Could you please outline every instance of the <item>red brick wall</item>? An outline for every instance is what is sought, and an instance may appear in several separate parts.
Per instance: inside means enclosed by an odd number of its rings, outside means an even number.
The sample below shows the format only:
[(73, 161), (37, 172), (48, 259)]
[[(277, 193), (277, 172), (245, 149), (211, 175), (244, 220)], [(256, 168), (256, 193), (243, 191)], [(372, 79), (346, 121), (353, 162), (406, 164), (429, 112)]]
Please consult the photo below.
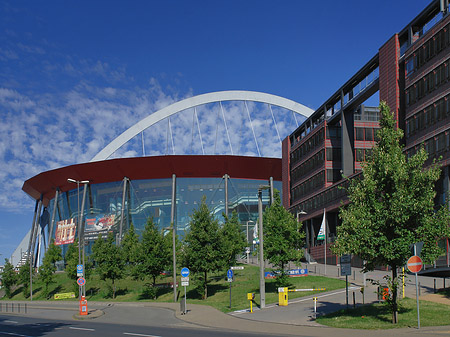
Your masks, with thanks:
[(290, 160), (290, 144), (289, 137), (286, 137), (282, 142), (282, 200), (283, 206), (288, 210), (290, 206), (290, 164), (289, 166)]
[(379, 51), (379, 89), (380, 101), (386, 101), (397, 120), (397, 127), (398, 125), (398, 117), (400, 102), (399, 75), (399, 65), (400, 47), (397, 33), (382, 46)]

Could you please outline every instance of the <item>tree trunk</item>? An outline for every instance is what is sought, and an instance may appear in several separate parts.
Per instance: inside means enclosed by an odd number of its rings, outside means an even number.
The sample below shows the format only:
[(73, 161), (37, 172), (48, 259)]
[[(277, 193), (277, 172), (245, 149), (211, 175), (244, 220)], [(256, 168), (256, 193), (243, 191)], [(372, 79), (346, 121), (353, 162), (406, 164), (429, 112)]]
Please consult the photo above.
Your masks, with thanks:
[(207, 299), (207, 271), (205, 271), (204, 274), (204, 299)]
[(392, 323), (397, 325), (398, 321), (398, 305), (397, 301), (398, 289), (397, 276), (398, 278), (397, 271), (397, 266), (392, 266), (392, 315), (393, 313), (392, 319)]
[(113, 299), (115, 299), (115, 286), (114, 279), (112, 279), (113, 293)]

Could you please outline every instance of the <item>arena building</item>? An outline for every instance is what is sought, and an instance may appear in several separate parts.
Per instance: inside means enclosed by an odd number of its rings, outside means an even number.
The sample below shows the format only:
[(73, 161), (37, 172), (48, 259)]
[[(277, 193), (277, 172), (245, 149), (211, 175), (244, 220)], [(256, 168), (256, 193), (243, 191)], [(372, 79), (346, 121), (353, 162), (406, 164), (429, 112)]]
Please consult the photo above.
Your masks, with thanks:
[[(269, 205), (272, 189), (282, 190), (281, 159), (263, 157), (264, 150), (274, 140), (275, 146), (281, 150), (281, 139), (273, 110), (277, 108), (305, 119), (313, 112), (309, 108), (287, 99), (272, 95), (255, 92), (237, 91), (228, 91), (195, 96), (173, 104), (148, 116), (131, 127), (115, 139), (96, 155), (91, 162), (78, 164), (43, 172), (27, 180), (22, 189), (36, 201), (35, 214), (27, 247), (22, 248), (23, 253), (32, 251), (34, 261), (39, 261), (46, 246), (51, 239), (65, 251), (78, 235), (85, 241), (88, 254), (95, 239), (112, 231), (119, 242), (132, 223), (138, 232), (142, 231), (150, 216), (160, 229), (170, 230), (171, 224), (175, 224), (176, 233), (183, 237), (190, 220), (190, 216), (204, 197), (209, 207), (220, 222), (224, 221), (223, 215), (228, 215), (235, 210), (251, 247), (258, 211), (258, 188), (262, 185), (271, 185), (270, 191), (263, 194), (263, 206)], [(144, 140), (142, 146), (143, 156), (130, 158), (111, 158), (123, 146), (162, 120), (168, 120), (167, 149), (174, 141), (172, 133), (171, 116), (192, 110), (193, 114), (192, 134), (198, 130), (201, 154), (145, 156)], [(229, 141), (229, 154), (206, 154), (204, 141), (207, 137), (199, 132), (202, 128), (199, 122), (197, 107), (213, 103), (218, 106), (218, 119), (225, 127), (224, 137)], [(239, 102), (244, 116), (249, 129), (243, 133), (252, 134), (256, 151), (254, 156), (239, 155), (232, 137), (237, 137), (236, 133), (229, 129), (231, 123), (226, 117), (227, 113), (225, 103), (230, 101)], [(263, 144), (258, 141), (255, 119), (251, 117), (252, 104), (263, 104), (274, 128), (278, 137), (266, 137), (271, 134), (267, 128), (263, 128)]]

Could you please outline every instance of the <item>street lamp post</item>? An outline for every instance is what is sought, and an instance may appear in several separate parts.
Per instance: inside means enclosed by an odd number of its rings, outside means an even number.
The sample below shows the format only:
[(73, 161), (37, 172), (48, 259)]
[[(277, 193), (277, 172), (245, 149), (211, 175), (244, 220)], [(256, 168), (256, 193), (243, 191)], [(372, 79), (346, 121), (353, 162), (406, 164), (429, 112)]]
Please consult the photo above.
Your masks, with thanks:
[(265, 277), (263, 247), (263, 226), (262, 203), (262, 190), (268, 189), (271, 187), (268, 185), (260, 185), (258, 191), (258, 205), (259, 227), (259, 239), (260, 271), (260, 305), (261, 309), (265, 308)]
[(249, 255), (250, 251), (249, 240), (249, 223), (254, 223), (254, 221), (250, 220), (249, 219), (246, 223), (246, 239), (247, 245), (246, 249), (247, 259), (247, 264), (249, 264)]
[[(81, 246), (83, 243), (83, 277), (85, 276), (84, 253), (84, 240), (82, 240), (81, 234), (81, 230), (82, 218), (80, 215), (80, 195), (79, 188), (80, 184), (89, 184), (89, 180), (83, 180), (81, 181), (70, 178), (67, 179), (68, 182), (77, 184), (77, 206), (78, 228), (78, 254), (79, 252), (78, 261), (79, 266), (81, 263)], [(81, 300), (83, 286), (79, 286), (79, 300)]]

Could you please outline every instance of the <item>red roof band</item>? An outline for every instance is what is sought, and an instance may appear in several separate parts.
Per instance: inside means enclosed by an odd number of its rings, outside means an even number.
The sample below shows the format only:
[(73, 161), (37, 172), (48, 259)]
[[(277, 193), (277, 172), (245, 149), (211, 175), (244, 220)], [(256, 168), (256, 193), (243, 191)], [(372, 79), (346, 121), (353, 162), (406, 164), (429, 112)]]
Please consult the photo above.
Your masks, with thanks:
[(92, 184), (96, 184), (119, 181), (126, 177), (132, 180), (155, 179), (171, 178), (173, 174), (180, 178), (190, 177), (195, 178), (209, 178), (222, 177), (227, 173), (231, 178), (244, 179), (267, 180), (271, 177), (276, 181), (281, 181), (281, 158), (267, 158), (240, 156), (216, 155), (171, 155), (169, 156), (162, 156), (127, 158), (114, 159), (73, 165), (60, 168), (40, 173), (24, 182), (22, 190), (36, 200), (43, 196), (43, 202), (46, 206), (50, 200), (54, 198), (57, 187), (63, 192), (73, 189), (73, 185), (66, 180), (70, 178), (80, 180), (89, 180)]

